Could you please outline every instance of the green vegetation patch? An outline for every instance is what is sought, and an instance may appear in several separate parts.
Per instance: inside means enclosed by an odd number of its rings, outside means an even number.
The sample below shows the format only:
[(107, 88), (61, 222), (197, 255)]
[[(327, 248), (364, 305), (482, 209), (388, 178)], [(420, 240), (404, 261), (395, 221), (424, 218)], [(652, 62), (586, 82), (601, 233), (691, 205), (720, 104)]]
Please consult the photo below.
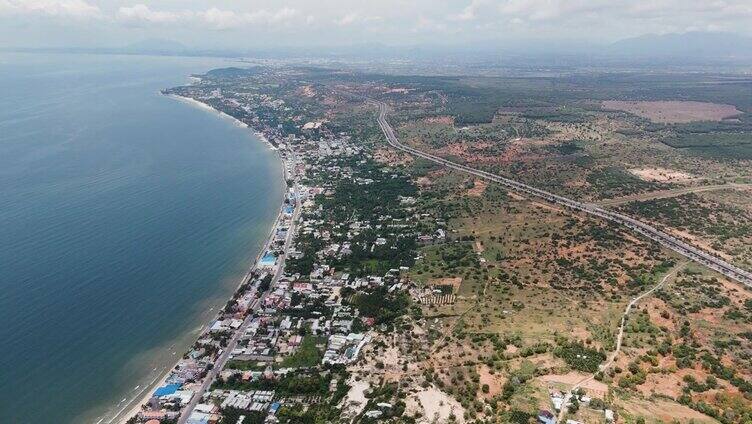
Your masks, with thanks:
[(355, 296), (352, 301), (353, 305), (359, 310), (362, 316), (375, 318), (375, 324), (390, 324), (397, 318), (405, 314), (410, 302), (408, 295), (404, 292), (397, 291), (389, 293), (387, 287), (382, 286), (369, 293), (362, 293)]
[(662, 142), (672, 147), (686, 151), (693, 154), (708, 157), (726, 159), (752, 159), (752, 133), (686, 133), (666, 139)]
[(243, 381), (240, 374), (234, 374), (226, 379), (218, 378), (212, 386), (212, 389), (218, 389), (248, 391), (253, 390), (274, 390), (278, 396), (301, 396), (299, 395), (311, 396), (315, 395), (324, 396), (328, 393), (331, 375), (316, 372), (310, 373), (292, 372), (277, 378), (262, 378), (254, 380)]
[(267, 413), (265, 412), (245, 410), (236, 408), (229, 407), (222, 410), (222, 419), (219, 424), (234, 424), (238, 423), (241, 416), (244, 416), (243, 424), (261, 424), (265, 422)]
[(625, 170), (617, 167), (607, 167), (590, 172), (586, 179), (602, 198), (607, 198), (616, 197), (664, 188), (664, 185), (643, 181)]
[(598, 370), (598, 366), (606, 359), (606, 355), (603, 351), (587, 347), (580, 341), (575, 341), (557, 340), (558, 345), (553, 352), (555, 356), (563, 359), (568, 365), (577, 370), (594, 373)]
[(316, 346), (324, 342), (322, 338), (308, 335), (310, 336), (305, 336), (297, 351), (293, 354), (287, 357), (285, 357), (281, 365), (282, 368), (288, 368), (313, 367), (319, 364), (323, 356), (321, 350)]

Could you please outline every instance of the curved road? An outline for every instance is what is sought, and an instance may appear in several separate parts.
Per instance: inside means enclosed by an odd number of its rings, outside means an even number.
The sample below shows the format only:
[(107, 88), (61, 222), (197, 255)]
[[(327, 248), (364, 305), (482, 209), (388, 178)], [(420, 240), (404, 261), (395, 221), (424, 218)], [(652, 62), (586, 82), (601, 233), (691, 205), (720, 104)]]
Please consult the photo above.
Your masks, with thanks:
[(604, 209), (595, 205), (577, 201), (545, 191), (511, 179), (456, 163), (432, 154), (427, 153), (403, 144), (398, 140), (392, 128), (386, 119), (387, 106), (384, 102), (374, 101), (379, 107), (378, 123), (389, 144), (395, 148), (408, 153), (462, 172), (501, 184), (513, 190), (531, 195), (568, 208), (602, 218), (628, 228), (633, 231), (661, 244), (687, 258), (703, 265), (747, 286), (752, 288), (752, 273), (737, 267), (722, 259), (714, 256), (697, 247), (693, 246), (650, 225), (620, 213)]

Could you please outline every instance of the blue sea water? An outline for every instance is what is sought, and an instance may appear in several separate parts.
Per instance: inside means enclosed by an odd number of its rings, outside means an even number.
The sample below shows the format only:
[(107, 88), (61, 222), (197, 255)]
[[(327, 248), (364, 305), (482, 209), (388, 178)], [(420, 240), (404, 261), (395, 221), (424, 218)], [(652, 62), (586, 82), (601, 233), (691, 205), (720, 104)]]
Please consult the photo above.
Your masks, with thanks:
[(188, 75), (231, 64), (220, 59), (90, 55), (56, 55), (0, 53), (0, 410), (3, 423), (105, 423), (118, 410), (177, 359), (216, 310), (230, 296), (247, 265), (258, 252), (282, 200), (281, 169), (275, 154), (249, 131), (220, 116), (158, 94), (160, 89), (186, 83)]

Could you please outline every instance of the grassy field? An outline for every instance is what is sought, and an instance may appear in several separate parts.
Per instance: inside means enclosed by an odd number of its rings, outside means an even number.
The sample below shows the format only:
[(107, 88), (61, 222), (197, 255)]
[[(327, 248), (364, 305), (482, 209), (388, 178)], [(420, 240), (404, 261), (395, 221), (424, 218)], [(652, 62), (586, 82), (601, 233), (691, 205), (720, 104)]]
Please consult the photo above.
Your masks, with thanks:
[(312, 367), (318, 365), (323, 357), (322, 351), (319, 346), (323, 346), (327, 343), (325, 338), (307, 335), (303, 339), (303, 340), (298, 348), (292, 355), (285, 357), (280, 366), (280, 368), (291, 368)]

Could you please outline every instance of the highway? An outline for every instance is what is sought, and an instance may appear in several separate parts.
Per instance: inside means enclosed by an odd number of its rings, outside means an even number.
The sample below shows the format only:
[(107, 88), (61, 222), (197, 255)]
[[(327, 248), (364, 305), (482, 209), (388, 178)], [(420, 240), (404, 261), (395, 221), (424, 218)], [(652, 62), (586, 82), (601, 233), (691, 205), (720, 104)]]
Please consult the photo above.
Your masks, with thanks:
[(596, 205), (580, 202), (542, 190), (514, 180), (459, 164), (440, 157), (419, 150), (403, 144), (399, 141), (386, 118), (387, 108), (386, 103), (370, 100), (377, 104), (379, 109), (378, 123), (388, 142), (392, 147), (408, 153), (445, 166), (449, 168), (501, 184), (515, 191), (527, 194), (565, 207), (610, 221), (623, 226), (666, 247), (691, 260), (701, 264), (729, 278), (739, 282), (752, 288), (752, 273), (737, 267), (720, 258), (716, 257), (701, 249), (685, 242), (650, 225), (620, 213), (604, 209)]
[[(191, 400), (182, 411), (176, 424), (185, 424), (196, 406), (201, 400), (229, 359), (232, 352), (236, 347), (239, 341), (253, 321), (255, 312), (260, 308), (269, 291), (264, 291), (253, 305), (241, 326), (235, 332), (213, 367), (207, 374), (201, 386), (193, 396)], [(296, 198), (295, 206), (286, 237), (283, 251), (277, 260), (277, 268), (270, 285), (271, 290), (284, 273), (284, 265), (291, 246), (301, 209), (301, 203), (298, 198), (299, 190), (296, 184), (294, 191)], [(243, 283), (247, 281), (256, 269), (259, 259), (269, 248), (284, 212), (280, 212), (268, 238), (258, 257), (245, 277)], [(288, 179), (285, 171), (285, 181)]]

